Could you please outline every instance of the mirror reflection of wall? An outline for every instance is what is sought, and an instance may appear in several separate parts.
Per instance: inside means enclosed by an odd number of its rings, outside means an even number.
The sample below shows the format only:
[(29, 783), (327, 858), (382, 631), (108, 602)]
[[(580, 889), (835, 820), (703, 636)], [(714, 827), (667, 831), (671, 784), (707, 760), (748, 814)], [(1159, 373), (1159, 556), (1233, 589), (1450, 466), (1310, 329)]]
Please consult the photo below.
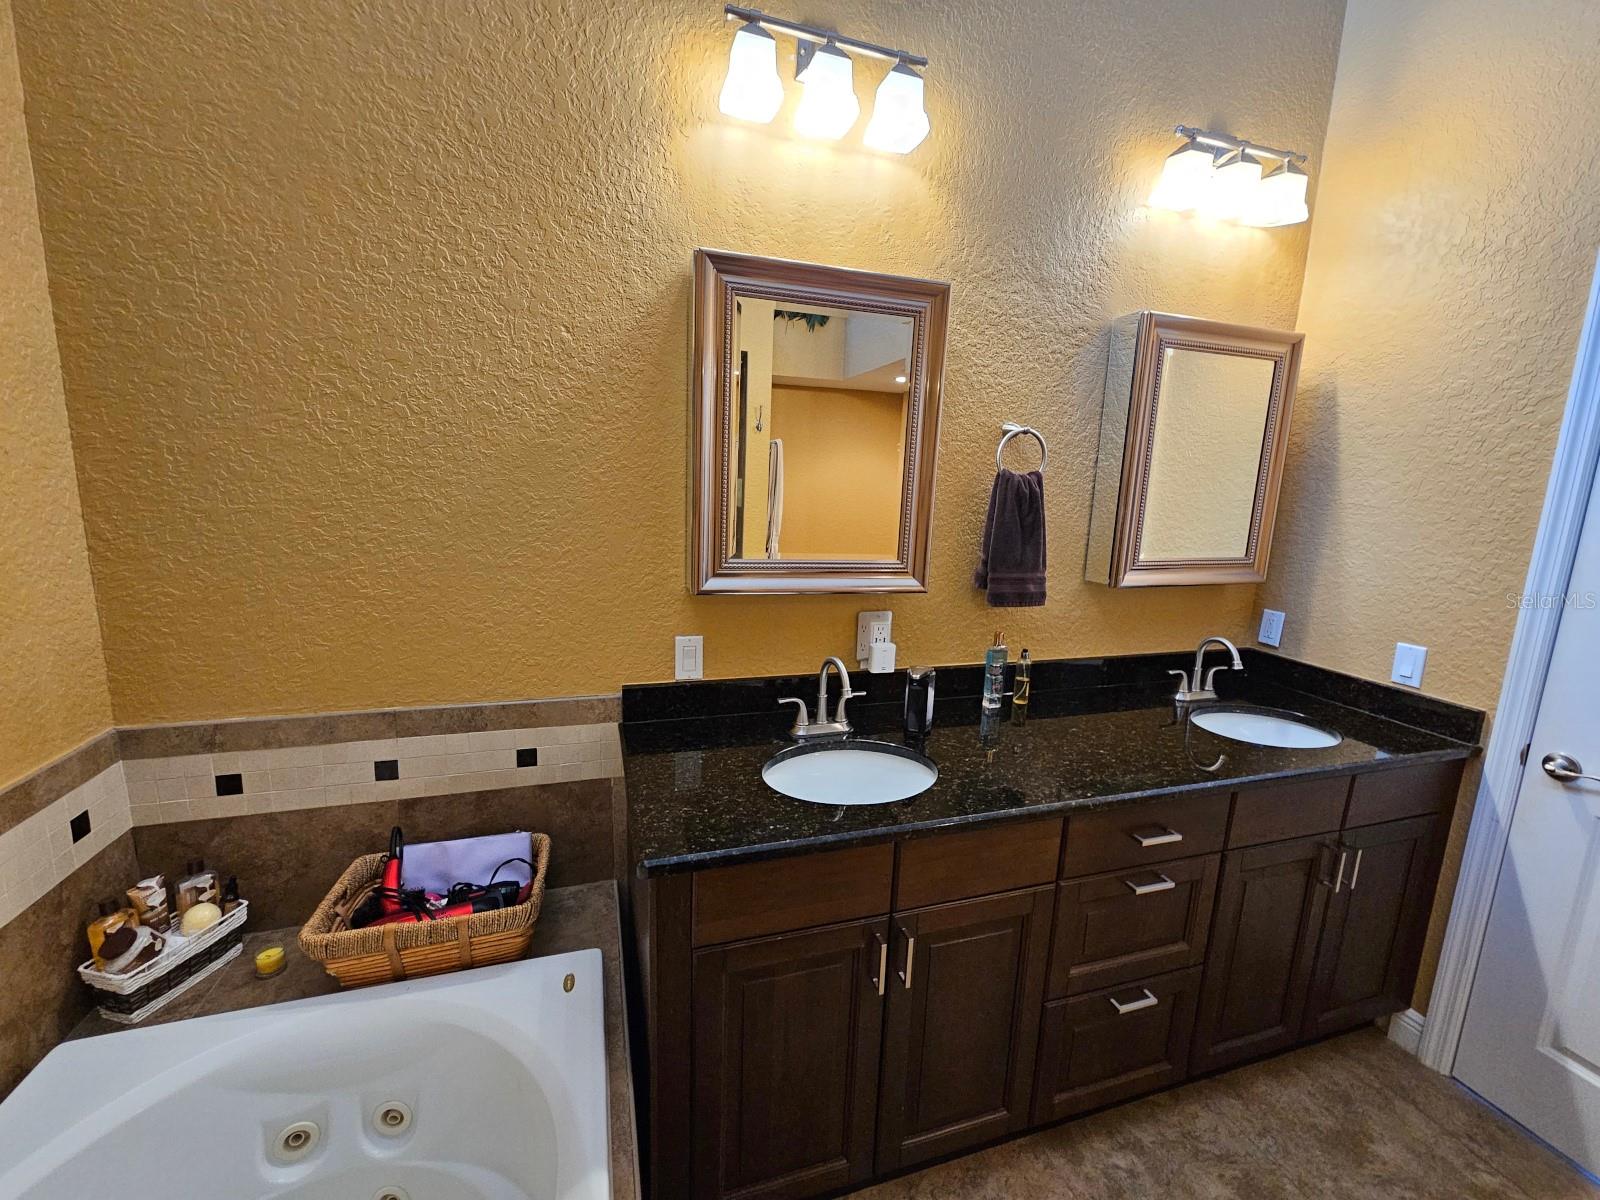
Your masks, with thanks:
[(728, 553), (732, 559), (894, 561), (899, 553), (913, 328), (910, 318), (743, 296), (735, 311), (732, 429), (737, 432)]
[(1110, 327), (1100, 439), (1084, 578), (1116, 587), (1179, 585), (1260, 581), (1265, 575), (1303, 336), (1299, 334), (1148, 311), (1121, 318)]
[(1262, 443), (1272, 395), (1275, 366), (1274, 360), (1167, 347), (1164, 354), (1140, 544), (1140, 561), (1242, 558), (1248, 551), (1256, 490), (1262, 462)]

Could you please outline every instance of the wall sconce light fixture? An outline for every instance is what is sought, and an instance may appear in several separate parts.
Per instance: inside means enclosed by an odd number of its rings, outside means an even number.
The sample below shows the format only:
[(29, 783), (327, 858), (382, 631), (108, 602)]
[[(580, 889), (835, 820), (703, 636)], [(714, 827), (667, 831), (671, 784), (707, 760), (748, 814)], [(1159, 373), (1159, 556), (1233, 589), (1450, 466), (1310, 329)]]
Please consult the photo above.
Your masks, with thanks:
[(719, 99), (720, 111), (737, 119), (765, 124), (773, 120), (782, 103), (783, 86), (777, 69), (775, 31), (797, 38), (797, 77), (804, 91), (795, 114), (795, 128), (802, 136), (831, 140), (842, 139), (859, 120), (860, 106), (854, 90), (853, 61), (845, 49), (894, 63), (877, 90), (873, 111), (863, 138), (868, 147), (892, 153), (908, 153), (926, 138), (931, 126), (924, 107), (924, 81), (914, 68), (927, 66), (926, 57), (852, 38), (836, 32), (780, 18), (730, 3), (725, 5), (725, 17), (745, 22), (736, 32), (730, 53), (729, 68)]
[(1150, 205), (1260, 227), (1273, 227), (1305, 222), (1309, 216), (1306, 200), (1308, 177), (1302, 165), (1307, 160), (1305, 154), (1274, 148), (1180, 124), (1174, 131), (1187, 142), (1168, 157), (1150, 200)]

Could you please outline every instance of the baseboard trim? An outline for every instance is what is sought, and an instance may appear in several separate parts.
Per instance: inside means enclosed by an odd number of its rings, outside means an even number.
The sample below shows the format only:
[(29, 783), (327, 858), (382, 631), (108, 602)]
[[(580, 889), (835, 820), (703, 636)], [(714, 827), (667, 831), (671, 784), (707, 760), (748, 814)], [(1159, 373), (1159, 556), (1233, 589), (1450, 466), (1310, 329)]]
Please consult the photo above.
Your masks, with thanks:
[(1394, 1014), (1389, 1018), (1387, 1030), (1388, 1038), (1406, 1052), (1414, 1057), (1418, 1055), (1426, 1019), (1424, 1015), (1413, 1008)]

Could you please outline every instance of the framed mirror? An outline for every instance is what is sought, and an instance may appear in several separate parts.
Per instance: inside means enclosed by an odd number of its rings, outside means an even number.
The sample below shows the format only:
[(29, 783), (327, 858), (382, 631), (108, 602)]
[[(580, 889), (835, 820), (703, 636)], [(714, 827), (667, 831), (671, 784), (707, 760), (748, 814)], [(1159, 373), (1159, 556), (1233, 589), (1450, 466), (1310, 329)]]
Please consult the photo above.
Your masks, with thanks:
[(925, 591), (949, 288), (945, 283), (701, 249), (696, 252), (691, 531), (691, 578), (696, 592), (791, 593)]
[(1112, 326), (1085, 578), (1115, 587), (1176, 585), (1260, 581), (1265, 577), (1303, 335), (1147, 311), (1121, 319)]

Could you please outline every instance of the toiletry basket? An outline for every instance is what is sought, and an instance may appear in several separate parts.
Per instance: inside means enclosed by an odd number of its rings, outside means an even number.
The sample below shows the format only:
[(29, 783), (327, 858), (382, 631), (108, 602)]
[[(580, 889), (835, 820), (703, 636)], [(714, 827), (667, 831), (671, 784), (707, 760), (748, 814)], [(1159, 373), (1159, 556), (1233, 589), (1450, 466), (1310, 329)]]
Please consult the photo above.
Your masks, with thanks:
[(530, 834), (535, 867), (529, 900), (512, 907), (429, 921), (354, 929), (347, 927), (340, 913), (351, 911), (380, 881), (385, 854), (370, 854), (357, 859), (340, 878), (299, 933), (300, 948), (346, 988), (381, 983), (516, 960), (526, 955), (541, 910), (551, 846), (548, 834)]
[(96, 968), (92, 960), (79, 966), (78, 974), (94, 991), (101, 1016), (117, 1024), (136, 1024), (174, 1000), (238, 956), (242, 948), (249, 904), (243, 900), (217, 923), (190, 937), (169, 933), (164, 950), (144, 965), (122, 974), (112, 974)]

